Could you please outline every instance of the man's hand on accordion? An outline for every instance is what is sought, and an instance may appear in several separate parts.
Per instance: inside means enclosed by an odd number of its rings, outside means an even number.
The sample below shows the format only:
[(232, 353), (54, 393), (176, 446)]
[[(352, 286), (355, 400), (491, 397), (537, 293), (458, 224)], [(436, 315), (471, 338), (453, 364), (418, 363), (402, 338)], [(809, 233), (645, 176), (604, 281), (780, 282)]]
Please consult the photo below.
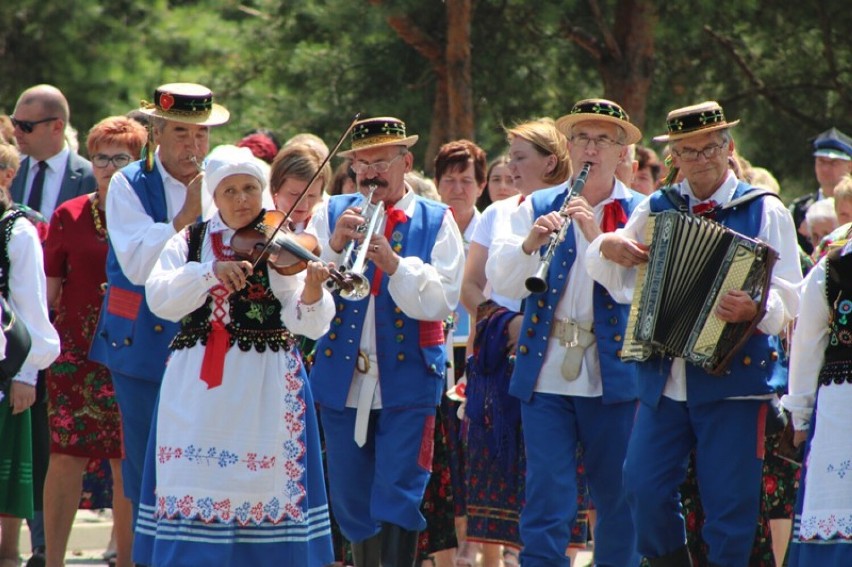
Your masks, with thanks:
[(728, 323), (750, 322), (757, 316), (758, 310), (758, 303), (751, 298), (747, 293), (741, 290), (730, 290), (720, 299), (715, 313), (718, 318)]
[(628, 268), (633, 267), (648, 261), (648, 255), (649, 247), (635, 240), (627, 238), (617, 232), (613, 232), (605, 235), (601, 241), (600, 250), (601, 255), (606, 259)]

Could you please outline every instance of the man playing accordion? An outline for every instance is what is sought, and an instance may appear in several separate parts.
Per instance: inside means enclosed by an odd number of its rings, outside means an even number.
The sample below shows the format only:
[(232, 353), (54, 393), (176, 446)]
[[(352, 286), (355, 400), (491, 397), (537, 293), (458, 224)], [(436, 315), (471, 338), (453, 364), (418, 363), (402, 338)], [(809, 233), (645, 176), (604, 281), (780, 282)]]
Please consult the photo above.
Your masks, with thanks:
[(703, 537), (709, 547), (709, 564), (728, 567), (747, 565), (755, 533), (760, 501), (764, 419), (774, 392), (769, 383), (777, 356), (769, 339), (780, 332), (798, 311), (797, 285), (802, 279), (796, 246), (796, 233), (792, 218), (780, 200), (761, 192), (741, 199), (755, 189), (735, 177), (727, 162), (735, 149), (730, 130), (738, 121), (728, 122), (720, 105), (711, 101), (671, 111), (667, 118), (668, 133), (653, 140), (670, 143), (674, 170), (669, 180), (682, 173), (683, 181), (657, 191), (639, 206), (622, 230), (601, 235), (589, 247), (586, 258), (589, 275), (612, 292), (635, 284), (637, 266), (648, 261), (649, 245), (645, 238), (650, 215), (675, 208), (686, 214), (706, 216), (741, 235), (764, 242), (779, 254), (765, 299), (765, 313), (760, 317), (763, 304), (742, 289), (723, 293), (711, 316), (727, 323), (745, 323), (759, 318), (756, 328), (722, 374), (717, 376), (681, 357), (656, 354), (638, 364), (640, 402), (624, 465), (624, 485), (637, 533), (638, 552), (649, 559), (651, 566), (689, 566), (690, 561), (686, 546), (678, 489), (685, 477), (689, 452), (696, 451), (697, 477), (706, 514)]

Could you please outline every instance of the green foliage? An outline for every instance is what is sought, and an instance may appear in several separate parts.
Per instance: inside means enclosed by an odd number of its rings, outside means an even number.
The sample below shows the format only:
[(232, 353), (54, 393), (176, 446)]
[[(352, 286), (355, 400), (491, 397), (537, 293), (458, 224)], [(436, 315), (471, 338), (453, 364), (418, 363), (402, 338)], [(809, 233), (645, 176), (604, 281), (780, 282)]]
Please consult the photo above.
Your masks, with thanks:
[[(397, 115), (424, 139), (414, 149), (421, 163), (433, 117), (436, 80), (431, 64), (389, 26), (388, 17), (407, 17), (429, 41), (443, 47), (446, 35), (446, 4), (432, 0), (154, 0), (140, 3), (127, 0), (4, 0), (0, 21), (0, 112), (12, 113), (17, 95), (26, 87), (46, 81), (64, 90), (72, 108), (72, 123), (83, 133), (99, 119), (137, 107), (140, 99), (151, 99), (154, 87), (165, 82), (189, 81), (207, 84), (232, 113), (231, 123), (214, 131), (214, 143), (234, 142), (251, 128), (272, 128), (283, 139), (303, 130), (317, 133), (331, 145), (355, 113)], [(787, 198), (814, 187), (809, 139), (832, 124), (852, 134), (852, 57), (848, 37), (852, 16), (844, 0), (827, 0), (793, 3), (777, 0), (696, 0), (659, 3), (653, 86), (647, 102), (646, 140), (663, 130), (665, 116), (669, 109), (709, 99), (721, 101), (730, 117), (743, 119), (734, 136), (747, 159), (777, 173)], [(542, 116), (559, 117), (578, 99), (603, 94), (598, 61), (566, 37), (566, 29), (578, 28), (600, 43), (602, 33), (590, 9), (591, 1), (475, 0), (472, 22), (472, 63), (476, 141), (494, 156), (505, 148), (503, 126)], [(597, 0), (604, 26), (612, 26), (623, 0)]]

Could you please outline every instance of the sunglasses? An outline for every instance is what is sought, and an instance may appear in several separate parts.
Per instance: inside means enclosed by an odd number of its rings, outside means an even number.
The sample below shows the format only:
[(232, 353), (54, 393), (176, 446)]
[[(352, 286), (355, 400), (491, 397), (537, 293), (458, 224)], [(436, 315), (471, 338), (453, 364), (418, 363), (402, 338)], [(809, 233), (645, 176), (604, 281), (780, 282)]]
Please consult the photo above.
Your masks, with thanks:
[(18, 128), (23, 132), (28, 134), (33, 132), (34, 128), (39, 124), (50, 122), (58, 119), (58, 117), (50, 117), (34, 121), (19, 120), (13, 117), (10, 118), (13, 125)]

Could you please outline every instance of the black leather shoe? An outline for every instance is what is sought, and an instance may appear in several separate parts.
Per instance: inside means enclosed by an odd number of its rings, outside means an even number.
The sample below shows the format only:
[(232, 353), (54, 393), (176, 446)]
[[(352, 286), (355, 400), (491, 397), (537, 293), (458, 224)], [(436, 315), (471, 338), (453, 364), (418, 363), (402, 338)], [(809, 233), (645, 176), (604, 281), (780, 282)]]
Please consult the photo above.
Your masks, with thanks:
[(44, 567), (46, 564), (45, 548), (41, 546), (34, 549), (32, 555), (26, 563), (25, 567)]
[(651, 567), (692, 567), (692, 562), (687, 547), (685, 546), (663, 556), (655, 558), (648, 558), (648, 562)]

